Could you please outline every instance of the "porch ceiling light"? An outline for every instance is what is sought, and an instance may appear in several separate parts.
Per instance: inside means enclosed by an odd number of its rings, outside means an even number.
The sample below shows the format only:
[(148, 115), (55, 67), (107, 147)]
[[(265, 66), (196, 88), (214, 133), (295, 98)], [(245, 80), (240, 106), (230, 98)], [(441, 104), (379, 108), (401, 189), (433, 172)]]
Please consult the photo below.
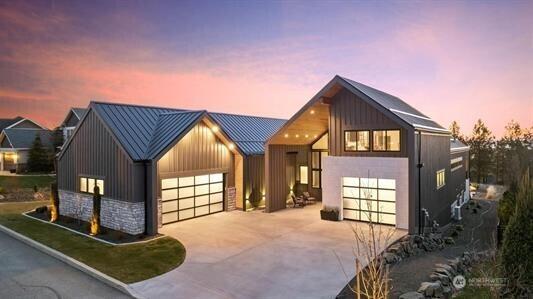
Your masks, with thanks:
[(319, 136), (315, 134), (314, 137), (315, 138), (317, 138)]
[(308, 138), (310, 136), (307, 134), (306, 133), (305, 138)]
[(310, 113), (311, 114), (315, 114), (315, 110), (311, 110)]
[(299, 138), (299, 134), (296, 134), (295, 137), (298, 138)]
[(284, 134), (284, 137), (287, 138), (289, 137), (289, 134)]

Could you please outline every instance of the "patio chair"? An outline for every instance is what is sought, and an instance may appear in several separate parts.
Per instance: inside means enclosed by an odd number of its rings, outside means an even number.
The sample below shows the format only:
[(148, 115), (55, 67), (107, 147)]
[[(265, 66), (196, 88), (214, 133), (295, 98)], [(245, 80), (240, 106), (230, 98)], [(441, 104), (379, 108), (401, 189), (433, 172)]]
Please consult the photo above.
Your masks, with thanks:
[(314, 204), (315, 202), (316, 204), (316, 198), (311, 196), (309, 192), (303, 192), (303, 196), (302, 196), (304, 200), (306, 203), (309, 202)]
[(298, 196), (297, 198), (294, 194), (291, 194), (291, 198), (293, 202), (293, 208), (296, 208), (296, 206), (302, 207), (302, 209), (305, 205), (305, 201), (302, 197)]

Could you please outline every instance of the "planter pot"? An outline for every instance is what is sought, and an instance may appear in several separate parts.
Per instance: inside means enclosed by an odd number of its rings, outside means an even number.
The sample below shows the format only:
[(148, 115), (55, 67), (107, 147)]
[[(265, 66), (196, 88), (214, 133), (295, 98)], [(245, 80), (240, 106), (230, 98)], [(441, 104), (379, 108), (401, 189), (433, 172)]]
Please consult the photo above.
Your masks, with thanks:
[(323, 220), (335, 221), (339, 221), (339, 212), (334, 210), (330, 211), (321, 210), (320, 213), (322, 221)]

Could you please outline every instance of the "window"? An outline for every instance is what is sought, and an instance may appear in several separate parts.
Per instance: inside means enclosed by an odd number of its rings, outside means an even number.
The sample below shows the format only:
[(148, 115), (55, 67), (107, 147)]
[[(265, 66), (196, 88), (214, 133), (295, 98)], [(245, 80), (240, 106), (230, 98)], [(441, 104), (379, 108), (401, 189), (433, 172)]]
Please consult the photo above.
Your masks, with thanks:
[(299, 175), (300, 180), (300, 184), (308, 184), (308, 167), (306, 166), (300, 166), (299, 171), (300, 177)]
[(463, 165), (462, 160), (463, 162), (463, 158), (462, 157), (458, 157), (458, 158), (451, 159), (451, 171), (454, 171), (461, 168)]
[(328, 157), (328, 152), (324, 151), (313, 151), (311, 154), (311, 162), (312, 172), (311, 170), (312, 178), (312, 187), (315, 188), (321, 188), (321, 178), (322, 164), (324, 157)]
[(370, 147), (369, 137), (370, 133), (369, 131), (345, 131), (345, 151), (369, 151)]
[(377, 130), (373, 132), (373, 151), (400, 151), (400, 130)]
[(104, 195), (104, 180), (102, 179), (84, 177), (80, 177), (80, 192), (93, 194), (94, 192), (94, 187), (97, 186), (99, 187), (99, 191), (100, 195)]
[(445, 169), (440, 169), (442, 170), (437, 171), (436, 176), (436, 182), (437, 189), (439, 189), (445, 185)]

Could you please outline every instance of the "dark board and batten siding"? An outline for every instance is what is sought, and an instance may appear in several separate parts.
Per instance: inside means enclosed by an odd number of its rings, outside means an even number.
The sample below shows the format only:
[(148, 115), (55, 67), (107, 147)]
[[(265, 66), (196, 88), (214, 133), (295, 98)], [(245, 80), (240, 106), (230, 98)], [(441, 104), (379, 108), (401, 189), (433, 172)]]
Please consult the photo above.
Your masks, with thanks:
[[(287, 166), (287, 153), (296, 153), (296, 168), (300, 165), (308, 165), (308, 155), (310, 147), (309, 145), (268, 145), (265, 157), (266, 164), (266, 191), (267, 193), (266, 212), (272, 212), (286, 208), (286, 203), (290, 190), (287, 180), (286, 168)], [(306, 191), (308, 185), (297, 185), (295, 189), (295, 193)]]
[(68, 145), (58, 162), (58, 188), (67, 191), (79, 192), (79, 176), (94, 176), (104, 178), (104, 196), (110, 198), (131, 202), (139, 202), (144, 200), (144, 184), (142, 181), (144, 177), (144, 166), (140, 163), (134, 163), (116, 142), (108, 130), (95, 113), (91, 110)]
[(252, 155), (244, 158), (244, 200), (248, 199), (253, 206), (258, 206), (262, 200), (263, 194), (266, 190), (265, 189), (265, 155)]
[(195, 126), (181, 139), (171, 148), (170, 148), (158, 162), (158, 185), (160, 179), (166, 178), (195, 175), (204, 173), (227, 172), (226, 180), (227, 186), (234, 186), (233, 154), (215, 135), (208, 126), (201, 122)]
[[(330, 107), (329, 132), (329, 155), (334, 156), (365, 156), (369, 157), (376, 156), (399, 157), (407, 157), (407, 137), (408, 131), (383, 113), (355, 95), (346, 89), (341, 89), (333, 98)], [(348, 152), (344, 151), (344, 130), (380, 130), (383, 129), (400, 129), (400, 152)], [(370, 133), (370, 144), (372, 144), (372, 133)]]

